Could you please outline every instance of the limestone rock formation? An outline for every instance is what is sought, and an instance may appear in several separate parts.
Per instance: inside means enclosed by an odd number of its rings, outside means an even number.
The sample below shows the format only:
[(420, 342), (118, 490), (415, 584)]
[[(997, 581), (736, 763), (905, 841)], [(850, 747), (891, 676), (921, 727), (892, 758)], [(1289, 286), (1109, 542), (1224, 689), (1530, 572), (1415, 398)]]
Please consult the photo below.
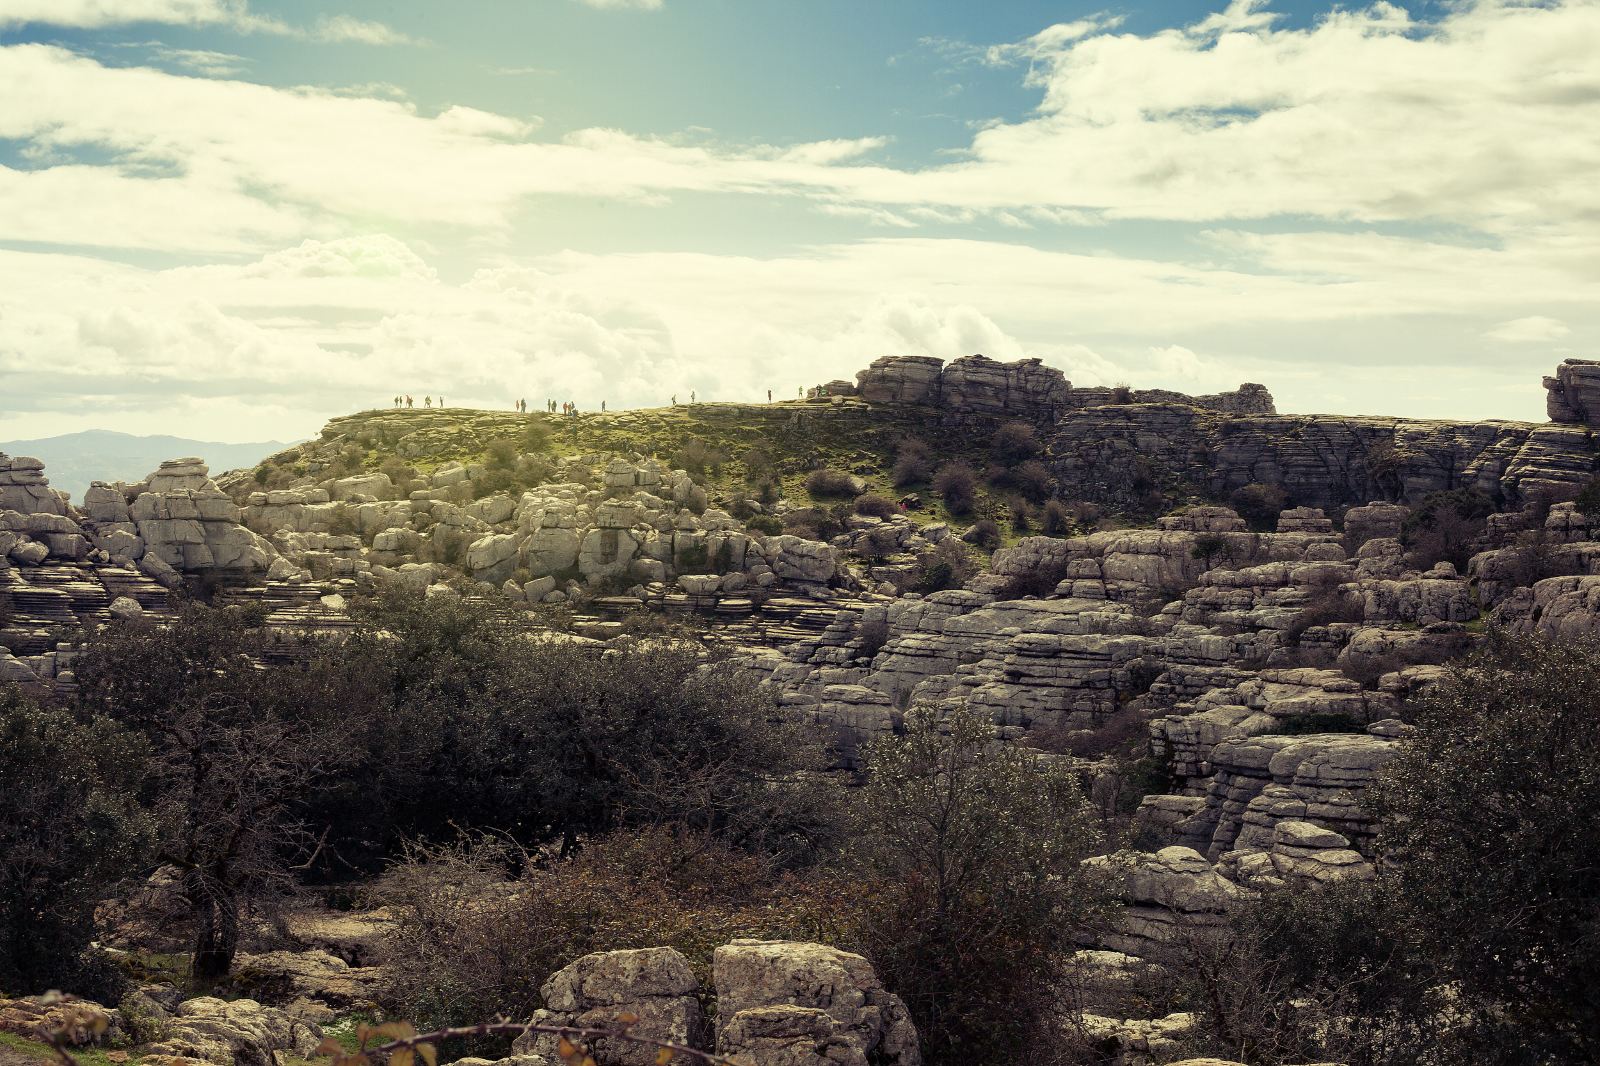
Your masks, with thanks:
[[(634, 1033), (686, 1046), (699, 1044), (703, 1039), (701, 1011), (697, 997), (698, 984), (686, 958), (671, 947), (601, 952), (584, 956), (551, 976), (540, 990), (546, 1008), (534, 1016), (534, 1021), (550, 1025), (602, 1028), (619, 1027), (619, 1018), (630, 1015), (637, 1019), (628, 1027)], [(652, 1066), (656, 1061), (656, 1048), (647, 1044), (617, 1040), (600, 1040), (592, 1050), (599, 1066)], [(517, 1040), (513, 1051), (559, 1063), (557, 1036), (529, 1033)]]
[(1583, 359), (1566, 359), (1557, 369), (1555, 375), (1542, 379), (1547, 392), (1547, 414), (1551, 421), (1559, 423), (1573, 423), (1600, 428), (1600, 361)]
[(746, 1054), (756, 1066), (863, 1066), (868, 1062), (916, 1066), (921, 1060), (915, 1029), (901, 1000), (883, 988), (868, 961), (858, 955), (811, 943), (737, 940), (716, 950), (713, 962), (718, 1004), (717, 1050), (725, 1055)]

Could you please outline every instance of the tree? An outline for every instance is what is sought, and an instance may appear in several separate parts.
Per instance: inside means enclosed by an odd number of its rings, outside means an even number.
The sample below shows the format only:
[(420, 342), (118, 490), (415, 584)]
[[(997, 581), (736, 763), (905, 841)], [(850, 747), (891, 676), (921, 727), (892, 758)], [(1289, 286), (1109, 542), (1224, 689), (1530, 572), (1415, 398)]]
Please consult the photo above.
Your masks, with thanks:
[(1600, 722), (1594, 699), (1600, 688), (1600, 647), (1592, 643), (1560, 643), (1492, 633), (1486, 647), (1452, 670), (1416, 706), (1417, 732), (1383, 773), (1372, 800), (1383, 825), (1379, 840), (1391, 892), (1408, 902), (1407, 915), (1422, 949), (1458, 988), (1481, 1040), (1525, 1049), (1505, 1062), (1578, 1062), (1600, 1058), (1600, 1002), (1592, 992), (1600, 983), (1600, 870), (1587, 829), (1600, 823)]
[(866, 903), (867, 948), (888, 986), (902, 995), (915, 1018), (928, 1062), (936, 1064), (970, 1062), (973, 1049), (983, 1048), (989, 1061), (1008, 1061), (1054, 1026), (1062, 976), (1078, 933), (1098, 912), (1102, 889), (1081, 861), (1098, 850), (1101, 840), (1078, 781), (1068, 771), (1017, 746), (998, 744), (989, 721), (964, 711), (942, 722), (936, 710), (918, 704), (907, 715), (905, 735), (886, 737), (868, 749), (868, 781), (863, 791), (862, 861), (877, 889)]
[(189, 604), (169, 625), (142, 618), (115, 623), (92, 640), (78, 664), (79, 699), (84, 712), (116, 720), (145, 738), (154, 765), (151, 807), (157, 822), (158, 858), (181, 869), (184, 899), (195, 918), (193, 973), (204, 982), (227, 974), (238, 948), (241, 910), (250, 899), (265, 897), (291, 880), (289, 865), (308, 843), (300, 818), (311, 790), (354, 756), (345, 738), (362, 716), (366, 690), (355, 663), (340, 657), (314, 655), (309, 664), (268, 665), (274, 647), (258, 616), (236, 608), (216, 610)]
[(91, 996), (102, 992), (87, 951), (94, 934), (94, 908), (117, 881), (135, 872), (151, 840), (153, 825), (137, 800), (148, 767), (141, 739), (103, 718), (80, 720), (67, 711), (42, 708), (25, 699), (15, 688), (0, 688), (0, 848), (0, 987), (16, 994), (60, 988)]

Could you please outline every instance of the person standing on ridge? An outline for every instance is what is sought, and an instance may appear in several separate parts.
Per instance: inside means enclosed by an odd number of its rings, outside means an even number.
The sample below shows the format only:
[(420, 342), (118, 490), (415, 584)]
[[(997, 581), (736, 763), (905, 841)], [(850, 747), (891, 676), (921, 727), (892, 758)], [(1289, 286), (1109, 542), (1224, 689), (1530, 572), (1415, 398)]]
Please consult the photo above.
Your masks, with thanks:
[(773, 402), (773, 397), (772, 390), (768, 388), (767, 393), (767, 401), (769, 404)]
[(425, 395), (424, 403), (425, 409), (432, 408), (432, 395)]
[(691, 390), (691, 404), (696, 404), (697, 400), (696, 394), (694, 390)]

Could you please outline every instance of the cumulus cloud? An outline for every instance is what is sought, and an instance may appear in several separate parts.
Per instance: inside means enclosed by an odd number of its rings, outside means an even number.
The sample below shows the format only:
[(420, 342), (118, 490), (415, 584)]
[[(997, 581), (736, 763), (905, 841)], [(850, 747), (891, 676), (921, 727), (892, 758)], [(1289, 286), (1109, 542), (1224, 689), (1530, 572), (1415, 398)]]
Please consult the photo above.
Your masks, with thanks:
[(261, 15), (249, 10), (248, 0), (6, 0), (0, 7), (0, 27), (33, 23), (88, 29), (143, 23), (194, 26), (220, 25), (245, 33), (266, 33), (299, 37), (332, 43), (349, 42), (376, 45), (415, 44), (416, 40), (381, 23), (342, 15), (320, 17), (309, 27), (297, 27), (274, 17)]
[[(1040, 356), (1082, 386), (1117, 383), (1205, 392), (1265, 379), (1286, 409), (1384, 410), (1364, 388), (1396, 399), (1405, 414), (1536, 418), (1547, 359), (1464, 361), (1457, 334), (1430, 333), (1402, 353), (1392, 347), (1394, 307), (1464, 316), (1448, 283), (1414, 276), (1386, 304), (1364, 309), (1365, 295), (1324, 280), (1043, 250), (999, 242), (884, 238), (761, 258), (697, 253), (552, 254), (485, 266), (461, 280), (438, 270), (420, 250), (389, 235), (300, 241), (246, 262), (152, 270), (81, 256), (0, 251), (0, 415), (20, 434), (96, 425), (148, 431), (175, 416), (219, 440), (311, 434), (326, 417), (381, 403), (398, 390), (447, 395), (453, 403), (498, 408), (521, 396), (571, 398), (586, 406), (655, 406), (692, 388), (708, 399), (755, 399), (853, 373), (881, 354)], [(1480, 296), (1474, 314), (1527, 304), (1541, 280), (1505, 265), (1505, 296)], [(1597, 315), (1574, 309), (1592, 329)]]

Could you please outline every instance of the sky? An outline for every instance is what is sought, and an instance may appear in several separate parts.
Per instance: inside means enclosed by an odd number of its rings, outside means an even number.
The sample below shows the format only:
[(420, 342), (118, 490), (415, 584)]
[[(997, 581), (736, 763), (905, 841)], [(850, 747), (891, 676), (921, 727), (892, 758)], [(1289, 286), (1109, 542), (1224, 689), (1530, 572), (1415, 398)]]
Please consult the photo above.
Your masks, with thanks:
[(397, 392), (496, 409), (553, 398), (615, 409), (687, 398), (752, 401), (854, 373), (880, 355), (1039, 357), (1077, 383), (1206, 392), (1264, 382), (1283, 411), (1543, 420), (1542, 377), (1564, 358), (1600, 356), (1600, 0), (1391, 4), (879, 0), (0, 0), (0, 440), (99, 428), (235, 441), (311, 437), (328, 417), (388, 404)]

